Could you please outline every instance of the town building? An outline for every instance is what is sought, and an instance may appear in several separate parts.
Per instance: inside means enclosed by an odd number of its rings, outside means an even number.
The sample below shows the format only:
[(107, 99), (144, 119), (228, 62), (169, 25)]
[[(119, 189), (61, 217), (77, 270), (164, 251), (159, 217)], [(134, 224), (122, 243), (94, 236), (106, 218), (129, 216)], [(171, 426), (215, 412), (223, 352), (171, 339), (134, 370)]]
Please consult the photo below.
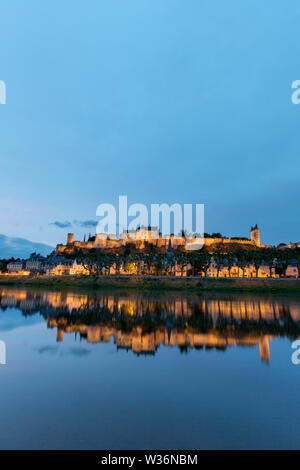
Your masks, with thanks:
[(34, 253), (30, 257), (26, 262), (25, 267), (27, 271), (31, 272), (35, 272), (37, 273), (43, 270), (42, 267), (46, 260), (47, 259), (42, 256)]
[(24, 262), (20, 261), (14, 261), (9, 263), (8, 262), (7, 269), (9, 273), (20, 273), (24, 268)]

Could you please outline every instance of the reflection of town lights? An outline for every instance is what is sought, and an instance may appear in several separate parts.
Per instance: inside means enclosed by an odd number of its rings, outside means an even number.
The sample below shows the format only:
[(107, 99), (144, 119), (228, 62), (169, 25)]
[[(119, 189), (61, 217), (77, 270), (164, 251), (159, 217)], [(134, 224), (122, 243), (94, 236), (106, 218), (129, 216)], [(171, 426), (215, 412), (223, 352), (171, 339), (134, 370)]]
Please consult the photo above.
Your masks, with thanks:
[[(161, 344), (171, 346), (221, 348), (225, 349), (234, 346), (251, 346), (258, 345), (261, 359), (267, 364), (270, 360), (269, 341), (280, 335), (276, 333), (278, 327), (281, 334), (288, 336), (292, 324), (295, 336), (300, 336), (300, 301), (279, 300), (273, 301), (266, 299), (261, 300), (212, 298), (208, 300), (204, 298), (194, 300), (183, 295), (170, 295), (167, 300), (159, 295), (140, 293), (123, 295), (91, 294), (80, 294), (72, 292), (41, 292), (0, 287), (0, 307), (14, 307), (26, 312), (39, 309), (47, 322), (48, 328), (58, 328), (57, 340), (63, 341), (65, 333), (78, 333), (90, 343), (107, 342), (112, 338), (117, 346), (129, 348), (135, 353), (148, 352), (154, 353)], [(243, 329), (243, 321), (253, 323), (254, 330), (248, 335)], [(204, 333), (199, 325), (199, 320), (207, 318), (209, 318), (209, 327)], [(286, 329), (282, 318), (287, 318), (287, 311), (289, 316), (289, 322)], [(261, 323), (262, 318), (265, 325), (262, 330)], [(222, 327), (217, 326), (222, 318)], [(199, 308), (203, 313), (203, 318), (199, 312)], [(87, 318), (83, 320), (82, 312)], [(269, 324), (270, 330), (266, 330)], [(111, 316), (106, 315), (110, 312)], [(90, 312), (93, 316), (89, 317)]]

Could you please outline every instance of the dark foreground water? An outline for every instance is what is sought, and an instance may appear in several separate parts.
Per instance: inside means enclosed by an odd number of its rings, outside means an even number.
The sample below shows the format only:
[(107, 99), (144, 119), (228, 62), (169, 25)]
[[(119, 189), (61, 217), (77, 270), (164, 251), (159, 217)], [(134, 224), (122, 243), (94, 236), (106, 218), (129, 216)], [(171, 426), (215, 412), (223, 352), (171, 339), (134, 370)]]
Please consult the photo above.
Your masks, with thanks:
[(169, 293), (159, 294), (108, 292), (59, 292), (0, 288), (0, 339), (6, 343), (7, 365), (0, 365), (0, 449), (149, 449), (300, 448), (300, 365), (293, 365), (291, 344), (300, 334), (300, 300), (288, 298), (267, 298), (217, 295), (201, 296)]

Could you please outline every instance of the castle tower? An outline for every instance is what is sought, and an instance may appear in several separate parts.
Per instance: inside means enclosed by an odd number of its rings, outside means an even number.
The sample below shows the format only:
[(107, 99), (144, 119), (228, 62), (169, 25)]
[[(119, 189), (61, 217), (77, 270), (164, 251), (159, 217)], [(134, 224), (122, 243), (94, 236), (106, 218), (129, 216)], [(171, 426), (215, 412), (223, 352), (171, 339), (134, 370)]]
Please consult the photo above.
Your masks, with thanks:
[(56, 341), (58, 342), (62, 342), (64, 337), (64, 330), (62, 328), (58, 328), (57, 331), (57, 337)]
[(257, 225), (257, 224), (253, 227), (252, 227), (250, 232), (251, 240), (256, 246), (260, 246), (260, 231)]
[(72, 233), (68, 233), (67, 238), (67, 245), (72, 245), (74, 242), (74, 234)]
[(260, 340), (259, 345), (259, 351), (260, 357), (262, 361), (268, 364), (270, 361), (270, 356), (269, 337), (267, 336), (265, 336)]

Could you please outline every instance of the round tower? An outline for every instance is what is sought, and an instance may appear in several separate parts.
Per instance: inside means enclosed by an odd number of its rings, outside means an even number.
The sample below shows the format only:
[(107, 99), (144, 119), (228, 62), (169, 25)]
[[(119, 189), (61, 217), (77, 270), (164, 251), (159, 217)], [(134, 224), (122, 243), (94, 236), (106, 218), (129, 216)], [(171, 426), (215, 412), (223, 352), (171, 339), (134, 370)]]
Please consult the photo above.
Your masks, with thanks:
[(252, 227), (250, 232), (251, 240), (256, 246), (260, 246), (260, 231), (257, 225), (257, 224), (253, 227)]

